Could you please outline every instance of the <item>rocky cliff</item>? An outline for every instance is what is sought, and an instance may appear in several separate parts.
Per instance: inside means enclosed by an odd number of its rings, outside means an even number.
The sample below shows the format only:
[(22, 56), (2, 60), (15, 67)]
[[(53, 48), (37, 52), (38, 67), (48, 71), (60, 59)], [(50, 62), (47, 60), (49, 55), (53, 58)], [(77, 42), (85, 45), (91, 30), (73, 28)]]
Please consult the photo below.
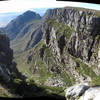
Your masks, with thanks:
[(52, 82), (55, 87), (54, 83), (55, 84), (58, 84), (58, 87), (60, 83), (64, 82), (63, 87), (65, 84), (69, 86), (75, 83), (80, 82), (87, 81), (93, 84), (100, 84), (100, 81), (98, 80), (100, 77), (99, 65), (100, 61), (99, 53), (100, 51), (100, 25), (100, 12), (98, 11), (86, 9), (76, 8), (70, 8), (64, 7), (66, 8), (59, 8), (53, 9), (50, 18), (43, 24), (42, 29), (43, 37), (41, 41), (30, 51), (27, 57), (27, 64), (35, 63), (30, 67), (31, 72), (34, 74), (38, 74), (43, 77), (45, 77), (44, 83), (42, 83), (50, 86), (50, 85), (48, 81), (48, 77), (50, 82), (50, 78), (55, 77), (55, 80), (59, 80), (61, 81)]
[(15, 90), (15, 91), (12, 90), (16, 89), (16, 85), (17, 87), (15, 80), (17, 79), (24, 80), (25, 78), (25, 77), (21, 75), (21, 73), (17, 70), (16, 65), (17, 65), (13, 60), (13, 51), (10, 47), (10, 41), (7, 35), (6, 35), (0, 31), (0, 97), (18, 97), (20, 96), (14, 95), (19, 93)]
[(10, 45), (9, 40), (9, 39), (6, 35), (0, 34), (0, 78), (1, 76), (0, 81), (2, 78), (6, 80), (10, 80), (10, 75), (12, 71), (12, 67), (14, 67), (13, 64), (12, 60), (13, 58), (13, 50), (11, 49), (9, 43)]

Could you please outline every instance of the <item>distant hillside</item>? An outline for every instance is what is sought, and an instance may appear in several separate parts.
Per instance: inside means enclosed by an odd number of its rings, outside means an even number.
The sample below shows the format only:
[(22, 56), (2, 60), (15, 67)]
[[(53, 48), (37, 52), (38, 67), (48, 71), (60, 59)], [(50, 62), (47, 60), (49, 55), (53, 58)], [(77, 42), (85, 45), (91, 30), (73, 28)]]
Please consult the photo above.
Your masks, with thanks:
[[(24, 24), (23, 23), (23, 27), (19, 29), (19, 32), (17, 34), (12, 32), (10, 27), (9, 31), (11, 31), (10, 35), (9, 33), (8, 36), (12, 37), (12, 35), (15, 36), (16, 34), (16, 37), (12, 40), (11, 38), (11, 47), (14, 51), (15, 52), (20, 52), (32, 47), (34, 47), (34, 45), (38, 43), (42, 38), (42, 30), (41, 28), (43, 27), (41, 27), (44, 22), (45, 24), (46, 19), (47, 21), (50, 16), (52, 11), (51, 9), (48, 10), (47, 11), (42, 18), (35, 18), (34, 20), (34, 18), (30, 21), (29, 21)], [(24, 15), (31, 16), (27, 13), (27, 12), (31, 12), (29, 11), (25, 12)], [(15, 27), (14, 31), (18, 31), (17, 27), (16, 29)], [(26, 18), (27, 21), (27, 18), (25, 17), (23, 17), (21, 18), (24, 19)], [(11, 26), (12, 22), (12, 20), (10, 24)], [(16, 24), (15, 22), (12, 24)], [(9, 27), (9, 23), (7, 26)], [(19, 15), (22, 16), (23, 16), (23, 15)]]
[[(41, 19), (40, 15), (35, 13), (36, 12), (33, 12), (29, 10), (30, 11), (27, 11), (13, 20), (10, 22), (9, 23), (4, 29), (5, 33), (8, 34), (8, 35), (10, 39), (11, 40), (15, 39), (19, 33), (20, 31), (27, 23), (32, 21), (35, 20)], [(22, 32), (22, 34), (23, 34), (23, 33)]]

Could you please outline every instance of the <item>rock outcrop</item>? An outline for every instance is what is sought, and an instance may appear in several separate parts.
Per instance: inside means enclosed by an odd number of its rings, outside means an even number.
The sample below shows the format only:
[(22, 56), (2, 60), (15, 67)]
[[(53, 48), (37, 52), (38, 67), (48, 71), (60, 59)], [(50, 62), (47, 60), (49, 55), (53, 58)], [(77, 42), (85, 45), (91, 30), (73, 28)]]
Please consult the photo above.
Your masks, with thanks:
[[(67, 28), (67, 26), (70, 27), (71, 30), (74, 30), (68, 34), (67, 32), (65, 33), (66, 35), (70, 35), (67, 48), (68, 52), (73, 56), (81, 59), (88, 62), (88, 60), (89, 62), (93, 52), (95, 52), (95, 48), (94, 46), (96, 41), (99, 41), (99, 39), (96, 40), (97, 35), (99, 38), (100, 32), (100, 28), (99, 30), (100, 24), (100, 19), (97, 15), (96, 17), (96, 12), (94, 11), (84, 11), (71, 8), (61, 8), (63, 9), (58, 8), (60, 9), (55, 9), (53, 10), (51, 18), (55, 20), (54, 21), (60, 24), (61, 23), (65, 24), (62, 27), (65, 25)], [(46, 32), (44, 31), (46, 42), (47, 46), (48, 44), (52, 46), (52, 41), (56, 41), (53, 38), (60, 40), (56, 42), (58, 43), (58, 46), (59, 44), (58, 48), (57, 48), (54, 49), (57, 49), (53, 51), (58, 52), (58, 50), (59, 47), (60, 51), (61, 52), (57, 53), (59, 57), (60, 54), (58, 53), (63, 52), (63, 49), (65, 46), (64, 40), (65, 42), (66, 40), (64, 35), (63, 37), (64, 33), (65, 32), (61, 32), (61, 34), (56, 31), (58, 29), (56, 28), (54, 30), (54, 26), (52, 24), (53, 24), (53, 20), (51, 20), (51, 26), (50, 27), (50, 22), (48, 26), (47, 24), (43, 26), (43, 30), (47, 30)], [(53, 33), (53, 35), (50, 35), (50, 33)], [(57, 27), (60, 28), (59, 25)], [(61, 42), (62, 43), (59, 43), (57, 42)], [(69, 31), (68, 28), (67, 31)]]
[(78, 97), (79, 96), (83, 95), (85, 91), (89, 88), (88, 83), (79, 83), (81, 84), (77, 84), (73, 86), (68, 88), (68, 89), (65, 90), (65, 97), (70, 99), (70, 98), (74, 99)]
[(93, 100), (99, 100), (100, 98), (100, 87), (91, 87), (93, 88), (89, 88), (83, 95), (84, 96), (81, 96), (79, 100), (88, 100), (92, 99)]
[(10, 42), (9, 38), (5, 35), (0, 33), (0, 82), (4, 81), (2, 80), (6, 81), (10, 81), (12, 77), (11, 78), (12, 71), (14, 73), (18, 73), (18, 70), (16, 68), (16, 64), (13, 60), (13, 51), (10, 47)]
[(1, 78), (4, 78), (6, 80), (10, 80), (9, 74), (10, 76), (11, 73), (10, 66), (12, 65), (13, 53), (12, 49), (10, 49), (9, 44), (9, 38), (5, 35), (0, 34), (0, 74)]
[(61, 80), (63, 79), (54, 77), (53, 78), (49, 77), (45, 82), (44, 84), (45, 86), (56, 87), (62, 87), (66, 84)]
[(89, 87), (88, 83), (79, 83), (81, 84), (77, 84), (73, 86), (66, 89), (65, 91), (65, 95), (66, 99), (79, 100), (99, 100), (100, 96), (100, 87), (97, 86), (93, 87)]
[(10, 49), (10, 43), (9, 38), (5, 35), (1, 35), (0, 33), (0, 62), (6, 64), (11, 64), (12, 63), (13, 55), (13, 51), (14, 50)]

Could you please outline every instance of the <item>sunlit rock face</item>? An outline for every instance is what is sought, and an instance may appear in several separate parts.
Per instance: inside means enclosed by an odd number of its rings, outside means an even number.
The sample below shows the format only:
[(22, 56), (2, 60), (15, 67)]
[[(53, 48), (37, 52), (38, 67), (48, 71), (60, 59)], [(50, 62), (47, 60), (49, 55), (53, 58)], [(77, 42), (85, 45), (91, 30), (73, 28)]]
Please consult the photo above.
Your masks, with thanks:
[(100, 98), (100, 87), (92, 87), (94, 88), (90, 88), (83, 94), (85, 95), (81, 96), (79, 100), (99, 100)]
[(68, 100), (68, 98), (73, 98), (75, 100), (76, 97), (77, 99), (77, 97), (82, 95), (82, 93), (83, 95), (85, 91), (89, 88), (88, 83), (79, 83), (81, 84), (77, 84), (73, 86), (66, 89), (65, 92), (65, 96)]

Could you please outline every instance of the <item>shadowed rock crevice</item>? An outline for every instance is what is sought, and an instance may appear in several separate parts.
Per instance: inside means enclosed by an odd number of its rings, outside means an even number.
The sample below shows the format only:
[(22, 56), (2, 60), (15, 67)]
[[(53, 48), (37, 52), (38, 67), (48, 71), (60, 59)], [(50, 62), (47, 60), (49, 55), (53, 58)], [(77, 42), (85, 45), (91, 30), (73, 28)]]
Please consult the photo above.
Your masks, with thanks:
[(63, 54), (64, 47), (66, 42), (65, 40), (65, 36), (61, 36), (59, 40), (58, 41), (58, 46), (60, 49), (60, 54)]

